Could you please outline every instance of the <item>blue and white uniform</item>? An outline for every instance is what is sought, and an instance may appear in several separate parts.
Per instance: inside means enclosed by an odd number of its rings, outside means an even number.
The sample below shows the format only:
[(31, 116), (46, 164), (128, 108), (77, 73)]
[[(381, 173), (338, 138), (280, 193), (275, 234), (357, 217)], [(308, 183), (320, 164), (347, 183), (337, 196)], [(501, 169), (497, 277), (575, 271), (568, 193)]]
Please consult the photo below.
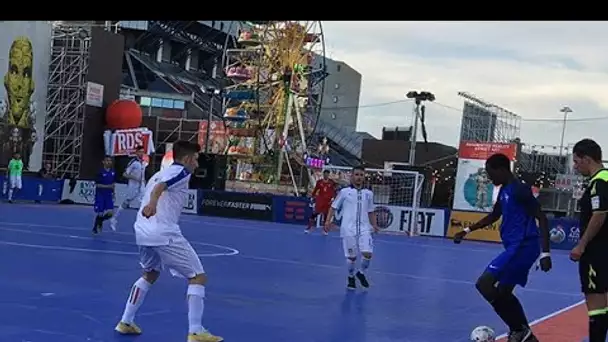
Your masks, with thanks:
[(494, 275), (501, 284), (526, 286), (529, 271), (539, 257), (541, 251), (539, 235), (539, 231), (534, 213), (539, 204), (532, 192), (531, 187), (515, 180), (500, 189), (492, 215), (496, 217), (502, 216), (502, 222), (500, 228), (501, 239), (505, 250), (488, 265), (486, 271)]
[[(111, 213), (114, 208), (114, 190), (110, 188), (104, 188), (96, 187), (94, 206), (94, 211), (99, 214)], [(115, 183), (115, 171), (112, 169), (107, 169), (103, 168), (98, 174), (96, 178), (96, 185), (111, 185)]]
[(143, 162), (137, 158), (133, 158), (129, 163), (124, 173), (136, 179), (129, 178), (128, 180), (126, 197), (123, 203), (123, 207), (128, 207), (130, 203), (134, 201), (139, 199), (142, 195), (145, 188), (145, 168)]
[(340, 232), (343, 242), (344, 253), (347, 258), (353, 258), (357, 256), (358, 252), (364, 252), (373, 253), (373, 243), (372, 234), (373, 228), (369, 219), (369, 213), (374, 212), (373, 192), (368, 189), (357, 189), (351, 186), (341, 189), (336, 198), (331, 205), (333, 209), (341, 215), (341, 221)]
[[(136, 241), (140, 251), (140, 264), (146, 271), (168, 269), (173, 275), (187, 278), (191, 278), (198, 274), (204, 273), (203, 267), (197, 254), (190, 244), (183, 236), (178, 223), (183, 207), (188, 198), (188, 186), (191, 174), (184, 166), (178, 163), (173, 163), (172, 165), (156, 173), (150, 180), (146, 186), (141, 206), (138, 212), (134, 226)], [(151, 194), (155, 186), (160, 183), (165, 183), (167, 187), (158, 200), (157, 210), (155, 215), (149, 218), (144, 217), (142, 213), (143, 207), (149, 203)]]

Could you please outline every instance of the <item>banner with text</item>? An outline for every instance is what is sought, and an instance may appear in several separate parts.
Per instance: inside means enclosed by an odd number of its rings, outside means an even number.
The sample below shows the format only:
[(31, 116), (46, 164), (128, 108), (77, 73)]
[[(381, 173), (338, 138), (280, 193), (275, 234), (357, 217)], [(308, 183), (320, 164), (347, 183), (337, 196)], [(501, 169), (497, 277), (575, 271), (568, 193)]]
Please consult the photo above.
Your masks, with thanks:
[(273, 196), (269, 194), (245, 193), (216, 191), (202, 191), (199, 215), (205, 215), (223, 217), (269, 221), (273, 221)]
[[(457, 211), (451, 211), (446, 237), (453, 238), (456, 233), (477, 222), (487, 215), (486, 213)], [(501, 220), (499, 220), (490, 226), (483, 229), (477, 230), (468, 234), (464, 239), (471, 240), (497, 242), (501, 242), (500, 233), (500, 228)]]
[[(13, 200), (20, 201), (55, 202), (59, 202), (61, 198), (61, 192), (63, 181), (64, 180), (46, 179), (35, 177), (22, 176), (22, 188), (14, 194)], [(2, 197), (7, 199), (8, 191), (8, 179), (4, 176), (0, 176), (0, 181), (2, 184)]]
[(377, 223), (382, 232), (401, 233), (412, 232), (413, 224), (417, 224), (417, 230), (420, 235), (435, 236), (445, 236), (445, 223), (446, 211), (442, 209), (420, 208), (415, 212), (411, 207), (391, 206), (377, 205), (375, 208)]
[[(94, 181), (77, 180), (75, 181), (65, 180), (63, 184), (63, 188), (61, 196), (61, 201), (70, 201), (76, 204), (94, 205), (95, 191), (96, 187)], [(183, 213), (196, 214), (198, 205), (198, 191), (190, 188), (188, 191), (188, 197), (182, 211)], [(119, 206), (126, 197), (128, 193), (127, 184), (116, 184), (115, 189), (115, 206)], [(130, 207), (136, 209), (138, 209), (140, 205), (140, 200), (138, 199), (131, 202)]]
[(549, 219), (550, 233), (551, 249), (570, 250), (578, 243), (580, 236), (579, 222), (576, 219), (564, 218)]
[(310, 201), (308, 198), (284, 196), (273, 196), (273, 213), (275, 222), (292, 224), (307, 225), (312, 213), (312, 209), (310, 205)]
[(485, 161), (493, 154), (501, 153), (505, 155), (513, 162), (516, 156), (517, 145), (515, 144), (464, 141), (460, 143), (459, 150), (458, 166), (455, 183), (453, 209), (459, 211), (467, 211), (490, 212), (498, 193), (499, 188), (495, 187), (490, 180), (485, 170)]

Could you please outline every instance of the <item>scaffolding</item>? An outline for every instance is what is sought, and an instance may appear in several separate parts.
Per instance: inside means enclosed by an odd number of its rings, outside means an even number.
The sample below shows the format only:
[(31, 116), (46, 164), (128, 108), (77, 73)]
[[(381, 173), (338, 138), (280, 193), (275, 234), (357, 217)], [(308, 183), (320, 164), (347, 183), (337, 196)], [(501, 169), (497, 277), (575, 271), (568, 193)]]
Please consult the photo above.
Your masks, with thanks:
[(53, 173), (60, 177), (73, 177), (78, 175), (81, 157), (81, 149), (83, 138), (83, 126), (86, 106), (85, 101), (86, 96), (89, 50), (91, 43), (91, 26), (86, 24), (76, 25), (65, 25), (57, 24), (53, 26), (51, 45), (51, 57), (49, 67), (48, 93), (46, 104), (46, 113), (43, 146), (43, 162), (51, 163)]
[(543, 172), (549, 175), (555, 175), (559, 173), (567, 173), (568, 166), (570, 164), (572, 146), (565, 147), (566, 154), (560, 155), (559, 152), (559, 146), (545, 145), (533, 145), (522, 143), (518, 155), (519, 168), (524, 172)]
[(460, 92), (457, 94), (464, 99), (463, 113), (462, 117), (461, 128), (460, 141), (495, 142), (509, 143), (520, 137), (521, 116), (501, 107), (483, 100), (467, 92)]

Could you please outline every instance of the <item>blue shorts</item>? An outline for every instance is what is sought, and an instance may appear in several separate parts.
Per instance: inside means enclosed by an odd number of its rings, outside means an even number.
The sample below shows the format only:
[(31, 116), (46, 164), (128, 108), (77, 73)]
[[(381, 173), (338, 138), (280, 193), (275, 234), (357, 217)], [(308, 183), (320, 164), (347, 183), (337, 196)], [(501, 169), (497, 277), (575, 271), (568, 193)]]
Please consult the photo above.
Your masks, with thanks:
[(113, 194), (110, 192), (107, 193), (103, 192), (97, 192), (95, 196), (94, 209), (95, 213), (104, 213), (109, 211), (113, 211), (114, 207)]
[(496, 257), (487, 267), (485, 271), (492, 274), (501, 284), (510, 285), (518, 285), (525, 287), (527, 282), (530, 269), (534, 266), (540, 255), (540, 246), (537, 239), (533, 239), (516, 245), (507, 247), (506, 250)]

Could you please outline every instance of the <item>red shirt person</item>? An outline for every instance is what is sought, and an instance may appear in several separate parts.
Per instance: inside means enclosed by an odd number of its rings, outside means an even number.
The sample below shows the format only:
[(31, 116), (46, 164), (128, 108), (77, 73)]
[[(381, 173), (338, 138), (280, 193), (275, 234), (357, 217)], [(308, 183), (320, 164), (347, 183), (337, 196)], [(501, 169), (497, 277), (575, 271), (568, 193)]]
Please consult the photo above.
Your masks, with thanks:
[(306, 230), (307, 234), (314, 226), (318, 215), (323, 215), (324, 220), (326, 218), (333, 199), (336, 195), (336, 182), (329, 178), (330, 172), (326, 169), (323, 173), (323, 179), (318, 180), (313, 191), (311, 195), (315, 202), (315, 205), (313, 213), (309, 221), (308, 227)]

